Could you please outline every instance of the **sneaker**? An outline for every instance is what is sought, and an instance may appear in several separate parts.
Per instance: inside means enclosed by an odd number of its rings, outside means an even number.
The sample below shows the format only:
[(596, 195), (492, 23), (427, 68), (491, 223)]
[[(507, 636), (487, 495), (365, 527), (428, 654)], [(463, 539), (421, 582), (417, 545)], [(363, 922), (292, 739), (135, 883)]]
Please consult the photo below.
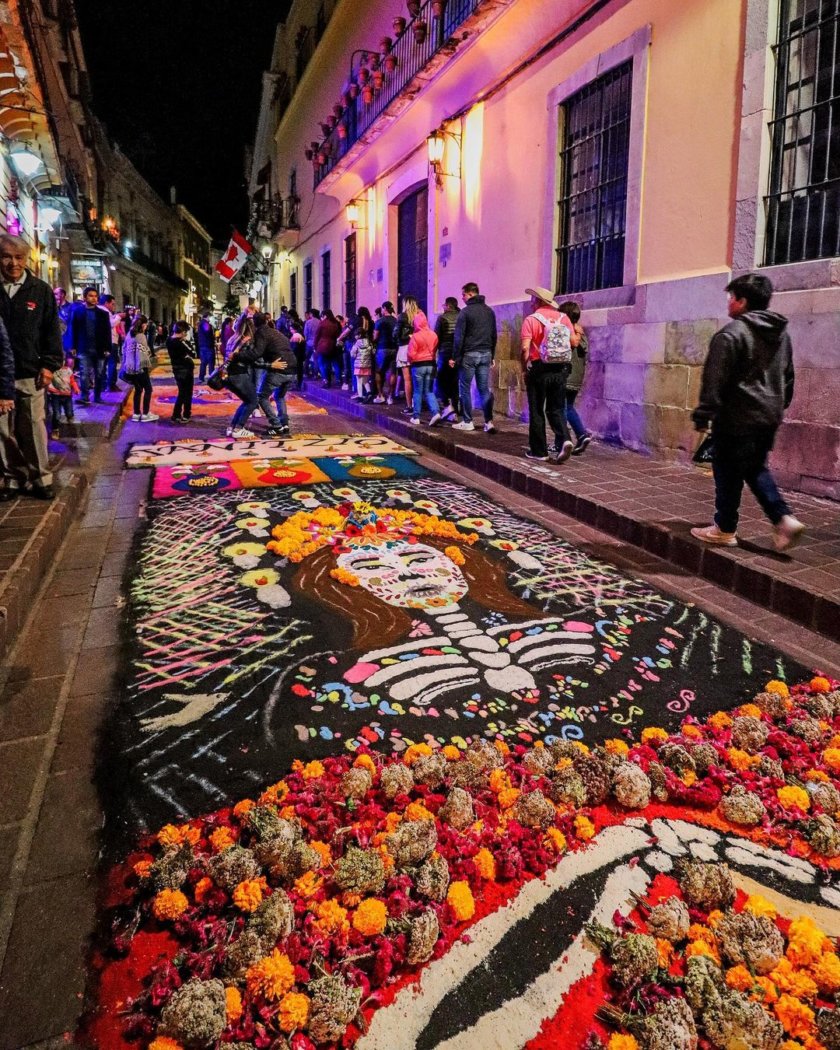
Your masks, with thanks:
[(496, 433), (497, 429), (492, 421), (485, 423), (483, 428), (485, 433)]
[(228, 437), (232, 437), (234, 433), (233, 429), (229, 427), (225, 429), (225, 436)]
[(182, 424), (187, 424), (191, 422), (191, 417), (183, 417), (176, 421)]
[(141, 421), (142, 417), (140, 413), (134, 413), (131, 417), (131, 421), (137, 422)]
[(420, 421), (419, 417), (413, 416), (409, 419), (410, 424), (415, 425), (415, 426), (420, 425)]
[(244, 427), (240, 427), (233, 430), (231, 436), (237, 439), (247, 439), (255, 437), (255, 433)]
[(782, 552), (791, 549), (800, 541), (805, 529), (804, 524), (791, 515), (785, 515), (779, 524), (773, 527), (773, 543), (775, 551)]
[(58, 440), (59, 436), (59, 432), (58, 429), (55, 429), (50, 432), (50, 436), (51, 440)]
[(412, 407), (407, 407), (402, 410), (402, 414), (413, 417), (414, 415), (414, 411)]
[(456, 413), (451, 406), (446, 406), (441, 413), (441, 417), (444, 421), (448, 421), (452, 419), (456, 418)]
[(548, 455), (539, 455), (532, 453), (530, 449), (525, 450), (525, 458), (532, 460), (544, 462), (548, 461), (549, 458)]
[(461, 421), (452, 425), (452, 429), (468, 432), (469, 431), (473, 431), (476, 429), (473, 421)]
[(89, 407), (91, 403), (90, 398), (81, 398), (78, 400), (78, 404), (83, 407)]
[(289, 436), (291, 432), (290, 433), (290, 428), (287, 424), (278, 428), (280, 436)]
[(559, 449), (557, 449), (552, 457), (553, 462), (559, 464), (564, 462), (569, 459), (573, 452), (574, 446), (571, 441), (565, 441)]
[(341, 385), (341, 390), (343, 391), (347, 391), (350, 389), (348, 384), (346, 382)]
[(350, 400), (361, 400), (364, 396), (358, 393), (354, 393), (353, 395), (352, 393)]
[(579, 438), (571, 454), (577, 456), (583, 454), (583, 453), (591, 442), (591, 435), (586, 434)]
[(149, 412), (140, 416), (140, 422), (153, 422), (158, 420), (159, 416), (154, 413)]
[(691, 535), (697, 539), (707, 544), (734, 547), (738, 545), (737, 534), (724, 532), (720, 530), (716, 524), (705, 527), (696, 527), (691, 529)]
[(433, 427), (437, 425), (441, 422), (442, 418), (441, 413), (435, 413), (430, 419), (428, 425), (429, 427)]
[(386, 402), (385, 402), (388, 406), (392, 406), (394, 403), (394, 398), (389, 396), (386, 400)]
[(379, 395), (374, 397), (372, 403), (375, 404), (384, 404), (386, 399)]

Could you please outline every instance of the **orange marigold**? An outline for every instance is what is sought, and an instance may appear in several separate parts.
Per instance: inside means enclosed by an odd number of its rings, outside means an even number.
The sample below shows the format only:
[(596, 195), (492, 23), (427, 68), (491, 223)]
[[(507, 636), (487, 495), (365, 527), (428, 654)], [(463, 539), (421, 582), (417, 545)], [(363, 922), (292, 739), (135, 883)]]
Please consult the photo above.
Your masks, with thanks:
[(830, 680), (822, 676), (816, 676), (809, 683), (812, 692), (823, 693), (827, 693), (831, 691), (831, 684)]
[(765, 689), (766, 692), (773, 692), (785, 698), (789, 697), (789, 689), (786, 683), (778, 680), (772, 680), (766, 684)]
[(682, 774), (680, 778), (686, 786), (691, 787), (697, 780), (697, 775), (695, 771), (687, 768)]
[(565, 757), (559, 760), (555, 765), (555, 770), (559, 772), (571, 767), (573, 764), (572, 759)]
[(304, 993), (290, 993), (283, 998), (280, 1004), (279, 1023), (281, 1030), (287, 1034), (305, 1028), (309, 1020), (310, 1008), (310, 1000)]
[(575, 829), (575, 834), (577, 838), (583, 841), (588, 841), (594, 837), (596, 829), (592, 821), (580, 813), (575, 819), (574, 825)]
[(840, 989), (840, 959), (834, 952), (828, 951), (822, 954), (820, 958), (810, 969), (810, 973), (823, 995), (834, 996)]
[[(260, 805), (279, 805), (285, 798), (289, 792), (289, 786), (282, 780), (267, 788), (262, 794), (259, 799)], [(304, 766), (297, 759), (293, 766), (293, 771), (297, 772), (301, 772)], [(297, 770), (294, 768), (296, 764), (301, 767)]]
[(832, 943), (809, 916), (801, 916), (790, 923), (788, 934), (789, 945), (785, 956), (796, 966), (807, 966), (817, 961), (823, 953), (832, 950)]
[(810, 769), (803, 774), (803, 779), (810, 782), (830, 782), (829, 776), (823, 771), (815, 769)]
[(388, 916), (386, 905), (381, 901), (375, 898), (368, 898), (362, 902), (353, 914), (352, 923), (353, 927), (364, 936), (372, 937), (381, 934), (385, 928)]
[(656, 938), (656, 945), (660, 969), (668, 969), (673, 961), (674, 951), (672, 944), (667, 940), (663, 938)]
[(499, 804), (502, 809), (510, 809), (517, 801), (521, 793), (519, 789), (511, 787), (501, 790), (498, 795)]
[(213, 881), (208, 877), (204, 876), (195, 884), (194, 891), (194, 895), (196, 903), (200, 904), (204, 902), (213, 888)]
[(237, 803), (233, 808), (233, 814), (238, 820), (243, 821), (246, 819), (251, 810), (255, 807), (256, 803), (250, 799), (244, 799)]
[(368, 770), (373, 777), (376, 773), (376, 765), (370, 755), (366, 754), (361, 754), (354, 759), (353, 766), (357, 768), (364, 768)]
[(751, 998), (758, 1002), (769, 1005), (778, 1000), (779, 994), (774, 984), (768, 977), (762, 976), (756, 976), (754, 983), (754, 989)]
[(777, 789), (777, 797), (782, 806), (786, 809), (798, 809), (804, 811), (810, 809), (810, 797), (805, 789), (789, 785), (782, 788)]
[(295, 881), (294, 888), (302, 897), (308, 898), (316, 894), (321, 888), (323, 881), (315, 872), (309, 871)]
[(689, 739), (697, 739), (702, 738), (703, 734), (701, 729), (697, 725), (691, 724), (685, 724), (682, 728), (682, 735)]
[(608, 753), (620, 755), (626, 755), (629, 751), (629, 746), (625, 741), (615, 738), (605, 740), (604, 747)]
[(316, 925), (323, 933), (344, 934), (349, 932), (350, 926), (347, 916), (347, 910), (331, 898), (318, 904), (315, 909), (317, 917)]
[(780, 997), (773, 1007), (775, 1015), (787, 1033), (795, 1038), (802, 1038), (810, 1036), (814, 1030), (815, 1014), (809, 1007), (791, 995), (784, 994)]
[(395, 866), (395, 862), (394, 858), (390, 853), (385, 845), (380, 845), (378, 848), (386, 874), (390, 874), (393, 870)]
[(323, 842), (315, 840), (310, 842), (309, 846), (317, 852), (321, 858), (321, 866), (323, 866), (331, 863), (332, 859), (332, 854), (330, 846)]
[(410, 821), (435, 820), (434, 814), (430, 811), (419, 801), (414, 801), (409, 804), (405, 811), (405, 818)]
[(639, 1044), (635, 1038), (631, 1034), (616, 1033), (611, 1036), (607, 1045), (607, 1050), (639, 1050)]
[(457, 881), (450, 884), (447, 894), (447, 902), (452, 908), (457, 920), (462, 922), (471, 919), (475, 912), (475, 902), (469, 884), (465, 881)]
[(155, 896), (152, 905), (152, 909), (156, 918), (161, 921), (173, 921), (180, 917), (187, 909), (189, 904), (187, 897), (179, 890), (164, 889)]
[(758, 719), (762, 718), (762, 709), (757, 705), (750, 703), (742, 705), (739, 709), (739, 715), (746, 717), (747, 716), (753, 717)]
[(703, 940), (697, 940), (689, 943), (685, 950), (686, 959), (697, 956), (704, 956), (708, 957), (720, 965), (721, 960), (717, 948)]
[(432, 749), (428, 744), (422, 743), (411, 745), (407, 748), (403, 756), (404, 763), (411, 766), (421, 757), (432, 755)]
[(742, 992), (752, 989), (755, 982), (753, 976), (747, 968), (741, 964), (728, 969), (725, 977), (726, 983), (729, 987)]
[(454, 546), (449, 546), (444, 549), (444, 553), (454, 564), (461, 566), (465, 564), (465, 557), (462, 551), (458, 547), (453, 545)]
[(481, 848), (473, 859), (479, 874), (483, 879), (493, 881), (496, 879), (497, 873), (496, 863), (492, 853), (486, 848)]
[(707, 719), (707, 725), (713, 729), (720, 730), (728, 728), (733, 723), (731, 718), (726, 712), (718, 712)]
[(726, 753), (729, 764), (733, 770), (741, 772), (751, 768), (760, 762), (760, 757), (751, 755), (746, 751), (736, 748), (729, 748)]
[(663, 729), (659, 727), (648, 727), (642, 730), (641, 739), (642, 743), (651, 746), (665, 742), (668, 738), (669, 734)]
[(502, 740), (495, 740), (493, 746), (502, 754), (507, 756), (510, 752), (510, 747)]
[(241, 1019), (243, 1012), (243, 1008), (242, 997), (239, 989), (234, 986), (230, 986), (225, 989), (226, 1007), (226, 1019), (228, 1025), (234, 1025)]
[(266, 1001), (278, 1001), (293, 988), (295, 979), (294, 966), (286, 955), (275, 949), (270, 955), (260, 960), (249, 968), (246, 973), (246, 983), (249, 994), (254, 998), (260, 998)]
[(183, 837), (181, 828), (171, 824), (166, 824), (157, 834), (157, 840), (160, 845), (167, 847), (180, 845), (183, 841)]
[(489, 779), (489, 786), (492, 791), (497, 794), (511, 785), (507, 774), (504, 769), (496, 768), (491, 771)]
[(321, 762), (317, 760), (313, 760), (306, 764), (302, 771), (302, 776), (304, 780), (310, 780), (317, 779), (323, 776), (325, 772), (325, 768)]
[(567, 847), (567, 840), (565, 835), (557, 828), (551, 827), (546, 831), (546, 841), (558, 854), (564, 852)]
[(229, 828), (223, 826), (216, 829), (210, 836), (210, 844), (215, 853), (220, 853), (236, 844), (236, 839)]
[(164, 1036), (157, 1036), (149, 1045), (148, 1050), (183, 1050), (182, 1044), (171, 1038)]
[(840, 748), (832, 746), (826, 749), (823, 753), (822, 757), (825, 764), (833, 773), (840, 773)]
[(385, 830), (389, 833), (393, 832), (399, 825), (402, 821), (402, 815), (394, 811), (390, 811), (386, 816), (385, 821)]
[(717, 946), (717, 940), (713, 931), (701, 923), (695, 923), (690, 925), (688, 932), (688, 939), (694, 941), (703, 941), (713, 946)]
[(133, 865), (133, 872), (138, 878), (145, 879), (150, 875), (153, 864), (152, 860), (140, 860)]
[(817, 997), (818, 991), (816, 983), (806, 970), (796, 969), (788, 958), (782, 958), (774, 969), (768, 976), (780, 993), (789, 994), (799, 999), (811, 1000)]
[(233, 903), (242, 911), (248, 913), (255, 911), (262, 901), (264, 895), (263, 880), (257, 879), (248, 879), (239, 883), (233, 891)]
[(707, 916), (706, 924), (713, 930), (715, 929), (718, 924), (724, 917), (724, 913), (720, 910), (714, 909)]
[(442, 750), (442, 752), (447, 761), (456, 761), (460, 759), (461, 753), (458, 748), (453, 745), (447, 745)]

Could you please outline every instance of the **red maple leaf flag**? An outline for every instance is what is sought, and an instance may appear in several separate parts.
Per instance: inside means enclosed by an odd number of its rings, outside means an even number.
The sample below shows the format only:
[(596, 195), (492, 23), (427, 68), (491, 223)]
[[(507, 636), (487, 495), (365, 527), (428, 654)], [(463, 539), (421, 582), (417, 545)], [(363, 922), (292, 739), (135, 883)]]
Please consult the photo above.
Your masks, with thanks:
[(248, 257), (253, 251), (253, 247), (238, 231), (234, 230), (228, 249), (223, 256), (217, 263), (215, 268), (224, 282), (230, 282), (243, 266)]

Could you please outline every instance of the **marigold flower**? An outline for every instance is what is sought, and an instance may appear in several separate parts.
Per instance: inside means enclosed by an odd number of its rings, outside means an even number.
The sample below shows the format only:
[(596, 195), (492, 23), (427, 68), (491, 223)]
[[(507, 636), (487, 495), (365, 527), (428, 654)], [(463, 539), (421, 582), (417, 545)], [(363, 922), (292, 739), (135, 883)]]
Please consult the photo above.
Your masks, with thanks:
[(314, 840), (309, 843), (310, 848), (314, 849), (321, 856), (321, 867), (331, 863), (332, 859), (332, 854), (330, 846), (323, 842)]
[(320, 889), (323, 884), (323, 879), (318, 876), (315, 872), (309, 871), (295, 881), (294, 888), (301, 897), (308, 898), (316, 894)]
[(361, 902), (353, 915), (352, 922), (353, 927), (364, 936), (371, 937), (381, 934), (386, 926), (388, 915), (386, 905), (381, 901), (375, 898), (369, 898)]
[(305, 781), (321, 778), (325, 773), (325, 768), (320, 761), (314, 760), (306, 764), (302, 771), (302, 776)]
[(831, 689), (831, 684), (830, 680), (822, 676), (816, 676), (809, 683), (812, 692), (821, 693), (828, 693)]
[(469, 884), (465, 881), (454, 881), (449, 887), (446, 900), (453, 910), (457, 920), (461, 922), (471, 919), (475, 912), (475, 902)]
[(495, 740), (492, 745), (502, 754), (507, 756), (510, 752), (510, 748), (504, 741), (500, 740)]
[(800, 999), (811, 1000), (817, 997), (818, 990), (816, 983), (806, 970), (797, 970), (788, 958), (782, 958), (774, 969), (768, 976), (780, 993), (786, 993)]
[(787, 698), (789, 697), (789, 689), (786, 683), (778, 680), (772, 680), (765, 685), (765, 692), (773, 692), (780, 696)]
[(304, 993), (289, 993), (282, 1000), (280, 1004), (279, 1023), (281, 1030), (286, 1033), (304, 1029), (308, 1023), (310, 1011), (310, 999)]
[(333, 899), (328, 899), (318, 904), (315, 909), (317, 917), (316, 925), (320, 931), (329, 934), (345, 934), (349, 932), (350, 926), (347, 916), (349, 912)]
[(554, 767), (556, 771), (560, 772), (573, 766), (573, 763), (571, 759), (567, 757), (563, 757), (557, 762)]
[(753, 991), (750, 997), (754, 1000), (763, 1004), (769, 1005), (778, 1000), (779, 994), (773, 982), (767, 976), (756, 976), (754, 979), (754, 986)]
[(718, 712), (707, 719), (707, 725), (713, 729), (718, 730), (722, 730), (731, 726), (732, 720), (730, 716), (724, 712)]
[(717, 925), (724, 917), (724, 913), (718, 909), (714, 909), (708, 914), (706, 922), (707, 926), (713, 930), (715, 929)]
[(194, 897), (197, 904), (202, 904), (213, 889), (213, 880), (205, 876), (198, 880), (194, 888)]
[(726, 983), (730, 988), (744, 992), (752, 989), (755, 982), (753, 976), (747, 968), (741, 964), (728, 969), (725, 976)]
[(154, 863), (150, 860), (140, 860), (134, 864), (133, 869), (134, 874), (139, 878), (142, 879), (148, 878), (151, 872)]
[(833, 996), (840, 990), (840, 960), (835, 953), (829, 951), (822, 954), (820, 958), (810, 969), (810, 974), (814, 979), (819, 989), (824, 995)]
[(762, 718), (762, 709), (757, 705), (750, 703), (748, 703), (741, 706), (738, 711), (739, 715), (743, 717), (753, 717), (758, 719)]
[(462, 567), (465, 563), (465, 557), (461, 549), (456, 546), (449, 546), (444, 549), (444, 554), (455, 564)]
[(702, 730), (697, 726), (693, 724), (686, 724), (682, 726), (682, 735), (689, 739), (700, 739), (703, 735)]
[(830, 777), (823, 771), (815, 769), (810, 769), (803, 774), (803, 779), (809, 782), (830, 782)]
[(490, 790), (497, 794), (506, 789), (511, 785), (507, 774), (504, 769), (496, 768), (491, 771), (489, 779), (489, 784)]
[(492, 853), (486, 848), (481, 848), (473, 859), (479, 874), (483, 879), (493, 881), (496, 879), (497, 873), (496, 863)]
[(223, 826), (216, 829), (210, 836), (210, 843), (212, 848), (215, 853), (220, 853), (236, 844), (236, 839), (229, 828)]
[(729, 764), (734, 771), (742, 772), (755, 766), (761, 761), (760, 756), (752, 755), (745, 751), (737, 748), (729, 748), (726, 753)]
[(242, 997), (239, 989), (234, 986), (230, 986), (225, 988), (226, 1008), (226, 1019), (228, 1025), (236, 1025), (241, 1018), (243, 1013)]
[(836, 747), (828, 747), (823, 753), (822, 757), (825, 764), (833, 773), (840, 773), (840, 748)]
[(195, 832), (194, 837), (192, 835), (189, 840), (191, 845), (196, 845), (200, 838), (200, 834), (197, 829), (192, 829), (187, 825), (176, 826), (171, 824), (167, 824), (157, 833), (157, 842), (165, 848), (182, 845), (187, 839), (187, 832)]
[(422, 743), (411, 745), (407, 748), (403, 756), (403, 760), (405, 764), (411, 766), (421, 757), (429, 756), (433, 753), (431, 748), (428, 744)]
[(577, 741), (572, 741), (573, 746), (577, 748), (583, 755), (590, 755), (590, 748), (586, 745), (581, 742), (576, 740)]
[(682, 774), (680, 778), (687, 787), (693, 786), (697, 780), (697, 775), (695, 771), (687, 768)]
[(716, 964), (720, 965), (721, 961), (717, 948), (703, 940), (697, 940), (689, 943), (685, 950), (686, 959), (697, 956), (706, 956), (713, 960)]
[(716, 948), (717, 942), (716, 936), (713, 931), (701, 923), (694, 923), (689, 927), (688, 934), (688, 939), (694, 941), (703, 941)]
[(155, 896), (152, 905), (152, 910), (156, 918), (161, 921), (173, 921), (179, 918), (187, 909), (189, 905), (187, 897), (179, 890), (164, 889)]
[(784, 994), (773, 1006), (773, 1011), (787, 1033), (796, 1038), (803, 1038), (811, 1035), (814, 1027), (815, 1014), (809, 1007), (791, 995)]
[(399, 825), (402, 821), (402, 815), (394, 811), (390, 811), (385, 818), (385, 831), (388, 833), (392, 833)]
[(510, 787), (499, 792), (498, 797), (500, 807), (504, 810), (510, 809), (517, 801), (522, 793), (519, 789)]
[(426, 808), (420, 801), (414, 801), (409, 804), (405, 811), (405, 818), (410, 821), (430, 820), (434, 821), (435, 817), (433, 813)]
[[(279, 805), (285, 798), (289, 791), (289, 786), (282, 780), (268, 788), (263, 792), (259, 799), (260, 805)], [(293, 772), (300, 772), (303, 768), (303, 764), (296, 760), (293, 764)], [(295, 769), (296, 764), (299, 768)]]
[(604, 744), (605, 749), (609, 754), (626, 755), (629, 751), (629, 746), (625, 741), (616, 738), (612, 738), (605, 741)]
[(245, 820), (252, 809), (255, 807), (256, 803), (250, 799), (244, 799), (237, 803), (233, 808), (232, 812), (234, 817), (235, 817), (241, 822)]
[(777, 914), (777, 910), (773, 904), (762, 896), (755, 894), (748, 897), (742, 909), (758, 917), (766, 917), (771, 919), (775, 919)]
[(249, 968), (246, 973), (246, 982), (248, 991), (252, 998), (260, 998), (267, 1001), (278, 1001), (293, 988), (295, 980), (294, 966), (286, 955), (275, 949), (270, 955), (263, 958)]
[(354, 759), (353, 766), (357, 768), (364, 768), (368, 770), (373, 777), (376, 773), (376, 765), (370, 755), (366, 754), (361, 754)]
[(824, 952), (831, 951), (832, 943), (809, 916), (801, 916), (793, 921), (790, 925), (788, 933), (789, 942), (786, 957), (796, 966), (807, 966), (817, 961)]
[(594, 825), (590, 819), (580, 813), (575, 818), (574, 824), (576, 837), (583, 841), (587, 841), (593, 838), (596, 830)]
[(665, 969), (669, 968), (673, 959), (674, 951), (672, 944), (667, 940), (663, 938), (656, 938), (656, 945), (660, 968)]
[(175, 1040), (165, 1036), (157, 1036), (149, 1045), (148, 1050), (184, 1050), (181, 1044)]
[(233, 891), (233, 903), (242, 911), (248, 913), (255, 911), (262, 901), (264, 895), (263, 886), (263, 881), (259, 879), (251, 879), (240, 882)]
[(559, 854), (565, 852), (567, 845), (567, 840), (565, 835), (557, 828), (549, 827), (546, 833), (546, 842)]
[(395, 864), (394, 858), (390, 853), (385, 845), (380, 845), (377, 850), (381, 856), (386, 875), (393, 871)]
[(607, 1045), (607, 1050), (639, 1050), (639, 1044), (633, 1035), (616, 1033), (611, 1036)]
[(642, 730), (641, 739), (642, 743), (651, 746), (665, 742), (668, 738), (669, 734), (664, 729), (657, 727), (648, 727)]
[(358, 576), (350, 571), (340, 567), (330, 570), (330, 576), (346, 586), (357, 587), (361, 584)]
[(810, 797), (804, 789), (794, 786), (789, 785), (776, 790), (777, 797), (782, 806), (786, 809), (798, 809), (804, 811), (810, 809)]
[(460, 759), (461, 753), (458, 748), (453, 745), (447, 745), (442, 750), (442, 752), (447, 761), (456, 761)]

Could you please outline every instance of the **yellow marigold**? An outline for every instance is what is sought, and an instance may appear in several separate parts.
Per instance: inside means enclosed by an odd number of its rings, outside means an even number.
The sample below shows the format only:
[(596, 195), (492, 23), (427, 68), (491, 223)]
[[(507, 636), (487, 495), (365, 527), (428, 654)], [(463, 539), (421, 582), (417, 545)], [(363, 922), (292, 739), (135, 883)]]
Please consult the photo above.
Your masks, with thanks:
[(296, 812), (294, 806), (284, 806), (279, 811), (280, 818), (290, 821), (293, 821), (296, 816)]
[(306, 764), (302, 772), (302, 776), (304, 780), (310, 780), (317, 779), (323, 776), (326, 770), (320, 761), (314, 760)]
[(491, 771), (489, 779), (489, 786), (492, 791), (497, 794), (506, 789), (510, 786), (510, 782), (506, 770), (497, 768)]
[(832, 950), (832, 943), (809, 916), (801, 916), (793, 921), (790, 925), (788, 933), (789, 942), (786, 957), (796, 966), (807, 966), (817, 961), (823, 953)]
[(550, 827), (546, 833), (546, 842), (559, 854), (565, 852), (567, 845), (567, 840), (564, 834), (558, 828)]
[(607, 1045), (607, 1050), (639, 1050), (639, 1045), (635, 1037), (629, 1034), (620, 1034), (616, 1033), (611, 1036)]
[(498, 797), (500, 807), (504, 810), (512, 808), (520, 797), (521, 793), (519, 789), (511, 787), (500, 791)]
[(701, 729), (697, 726), (693, 724), (685, 724), (682, 728), (682, 735), (689, 739), (697, 739), (702, 738), (703, 734)]
[(510, 752), (510, 748), (504, 741), (500, 740), (495, 740), (493, 746), (502, 754), (507, 756)]
[(823, 953), (818, 961), (809, 970), (819, 989), (824, 995), (833, 996), (840, 990), (840, 960), (834, 952), (827, 951)]
[(766, 917), (772, 919), (776, 919), (777, 911), (774, 905), (762, 896), (755, 894), (748, 897), (744, 905), (743, 910), (749, 912), (758, 917)]
[(726, 712), (718, 712), (708, 718), (707, 723), (712, 729), (719, 730), (728, 728), (733, 723), (731, 718)]
[(173, 921), (180, 917), (187, 909), (189, 904), (187, 897), (179, 890), (164, 889), (155, 896), (152, 905), (152, 909), (156, 918), (161, 921)]
[(656, 945), (660, 969), (668, 969), (673, 961), (674, 951), (672, 944), (667, 940), (663, 938), (656, 938)]
[(245, 820), (252, 809), (255, 807), (256, 803), (250, 799), (243, 799), (234, 806), (232, 811), (234, 817), (241, 821)]
[(376, 765), (370, 755), (366, 754), (361, 754), (354, 759), (353, 766), (357, 768), (364, 768), (368, 770), (373, 777), (376, 773)]
[(583, 841), (587, 841), (593, 838), (596, 831), (595, 826), (591, 820), (582, 814), (578, 814), (575, 818), (574, 824), (576, 837)]
[(760, 757), (751, 755), (746, 751), (736, 748), (729, 748), (726, 753), (729, 764), (733, 770), (741, 772), (751, 768), (760, 762)]
[(290, 993), (283, 998), (280, 1004), (279, 1025), (282, 1031), (288, 1034), (305, 1028), (309, 1020), (310, 1008), (310, 1000), (304, 993)]
[(381, 901), (375, 898), (368, 898), (362, 902), (353, 914), (352, 923), (353, 927), (364, 936), (371, 937), (381, 934), (386, 926), (388, 915), (386, 905)]
[(475, 902), (469, 884), (465, 881), (455, 881), (450, 884), (446, 900), (452, 908), (458, 921), (466, 921), (473, 917), (475, 910)]
[(724, 916), (724, 913), (720, 910), (714, 908), (708, 915), (706, 923), (713, 931)]
[(255, 911), (262, 901), (264, 895), (262, 879), (248, 879), (239, 883), (233, 891), (233, 903), (242, 911), (248, 913)]
[(742, 965), (738, 965), (727, 970), (725, 978), (728, 986), (738, 991), (744, 992), (752, 989), (755, 982), (753, 976), (747, 968)]
[(813, 769), (804, 772), (803, 779), (810, 782), (830, 782), (830, 778), (824, 771)]
[(685, 785), (689, 787), (693, 786), (697, 779), (697, 775), (695, 771), (687, 768), (682, 774), (680, 778)]
[(786, 993), (800, 999), (811, 1000), (817, 997), (818, 989), (816, 983), (806, 970), (797, 969), (788, 958), (782, 958), (774, 969), (768, 976), (780, 993)]
[(834, 747), (828, 747), (823, 753), (822, 757), (825, 764), (833, 773), (840, 773), (840, 748)]
[(754, 979), (754, 985), (752, 993), (750, 997), (756, 1001), (768, 1005), (777, 1001), (779, 994), (773, 982), (767, 976), (756, 976)]
[(789, 697), (789, 689), (785, 682), (777, 680), (772, 680), (766, 684), (765, 689), (766, 692), (773, 692), (785, 698)]
[(533, 745), (534, 750), (545, 750), (545, 743), (541, 740), (536, 740)]
[(442, 750), (442, 752), (447, 761), (456, 761), (460, 759), (461, 753), (458, 748), (453, 745), (447, 745)]
[(183, 1050), (182, 1044), (171, 1038), (163, 1036), (157, 1036), (149, 1045), (148, 1050)]
[(355, 573), (340, 567), (330, 570), (330, 576), (338, 581), (338, 582), (350, 587), (357, 587), (361, 584), (359, 578)]
[(145, 879), (150, 875), (153, 864), (152, 860), (143, 860), (136, 862), (133, 866), (133, 872), (138, 878)]
[(583, 755), (590, 755), (590, 750), (589, 746), (577, 740), (572, 742), (573, 746), (577, 748)]
[(414, 801), (407, 806), (405, 812), (405, 818), (410, 821), (429, 820), (435, 821), (434, 814), (430, 811), (419, 801)]
[(444, 549), (444, 554), (454, 563), (459, 566), (465, 565), (465, 557), (462, 551), (456, 546), (449, 546)]
[(703, 940), (697, 940), (689, 943), (685, 950), (686, 959), (696, 956), (707, 956), (719, 965), (721, 962), (717, 948)]
[(302, 897), (309, 898), (318, 892), (323, 884), (323, 880), (313, 871), (309, 871), (295, 881), (294, 888)]
[(428, 744), (422, 743), (411, 745), (407, 748), (403, 756), (403, 762), (411, 767), (418, 759), (433, 754), (432, 749)]
[(828, 693), (831, 689), (831, 682), (826, 678), (822, 676), (816, 676), (809, 683), (812, 692), (823, 693)]
[(629, 751), (629, 746), (625, 741), (615, 738), (605, 740), (604, 747), (608, 753), (620, 755), (626, 755)]
[(750, 703), (742, 705), (739, 709), (739, 714), (745, 717), (747, 716), (762, 719), (762, 709), (757, 705)]
[[(259, 799), (260, 805), (279, 805), (285, 798), (289, 791), (288, 785), (282, 780), (268, 788), (263, 792)], [(294, 772), (301, 772), (304, 766), (296, 760), (292, 767)], [(298, 770), (294, 766), (299, 766)]]
[(481, 848), (473, 859), (479, 874), (483, 879), (495, 881), (497, 874), (496, 862), (491, 852), (486, 848)]
[(243, 1007), (241, 994), (238, 988), (234, 986), (230, 986), (225, 988), (226, 1008), (226, 1017), (228, 1025), (234, 1025), (239, 1021), (243, 1013)]
[(202, 904), (213, 888), (213, 883), (211, 879), (205, 876), (198, 880), (194, 888), (194, 895), (196, 903)]
[(230, 829), (226, 827), (219, 827), (210, 835), (210, 843), (214, 852), (220, 853), (236, 844), (236, 840)]
[(332, 853), (329, 845), (320, 841), (311, 841), (309, 844), (310, 848), (314, 849), (321, 857), (321, 867), (330, 864), (332, 860)]
[(810, 809), (810, 797), (805, 789), (789, 785), (782, 788), (777, 789), (777, 797), (782, 806), (786, 809), (798, 809), (804, 811)]
[(785, 994), (773, 1005), (773, 1010), (777, 1018), (786, 1032), (795, 1038), (802, 1038), (810, 1036), (814, 1029), (815, 1014), (810, 1008), (793, 996)]
[(348, 911), (331, 898), (318, 904), (315, 910), (317, 917), (316, 925), (323, 933), (344, 934), (349, 933)]
[(293, 988), (295, 980), (294, 966), (286, 955), (275, 949), (270, 955), (263, 958), (249, 968), (246, 973), (246, 981), (248, 992), (252, 998), (260, 998), (266, 1001), (279, 1001)]
[(706, 926), (700, 923), (695, 923), (690, 925), (688, 932), (688, 939), (694, 941), (703, 941), (713, 946), (717, 945), (716, 937), (713, 931)]
[(181, 829), (171, 824), (167, 824), (157, 833), (157, 840), (159, 844), (165, 847), (176, 846), (181, 844), (183, 840)]
[(573, 760), (567, 757), (563, 757), (555, 765), (555, 770), (559, 772), (569, 768), (573, 766)]
[(394, 811), (390, 811), (386, 816), (385, 821), (385, 829), (387, 833), (392, 833), (399, 825), (402, 821), (402, 815)]

